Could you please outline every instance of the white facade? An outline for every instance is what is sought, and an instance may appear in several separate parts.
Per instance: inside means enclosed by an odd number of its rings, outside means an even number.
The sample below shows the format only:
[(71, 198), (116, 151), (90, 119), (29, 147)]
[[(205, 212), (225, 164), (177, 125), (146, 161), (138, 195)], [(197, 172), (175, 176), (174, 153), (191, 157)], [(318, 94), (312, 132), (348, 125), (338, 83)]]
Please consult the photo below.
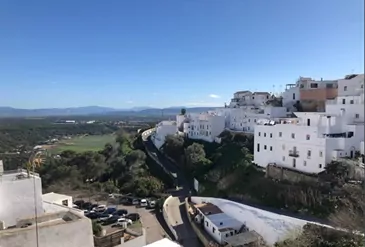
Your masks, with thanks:
[(291, 109), (296, 102), (300, 100), (300, 91), (299, 84), (297, 83), (295, 84), (287, 84), (286, 87), (285, 91), (282, 94), (282, 100), (283, 106), (288, 108)]
[[(351, 84), (355, 84), (355, 79), (339, 80), (339, 88), (347, 86), (346, 96), (341, 95), (334, 100), (328, 101), (326, 105), (326, 113), (309, 113), (299, 112), (294, 114), (299, 118), (293, 119), (284, 119), (265, 124), (257, 125), (255, 129), (255, 139), (254, 162), (261, 167), (265, 167), (269, 164), (274, 164), (284, 167), (289, 168), (308, 173), (318, 173), (324, 170), (325, 166), (333, 160), (345, 157), (354, 157), (356, 151), (360, 151), (360, 144), (364, 139), (364, 93), (353, 88), (351, 91), (353, 95), (349, 95)], [(356, 82), (359, 89), (363, 84), (363, 76), (362, 78), (362, 84)]]
[(232, 98), (230, 103), (229, 106), (231, 108), (238, 108), (246, 106), (264, 106), (270, 97), (270, 94), (267, 92), (255, 92), (253, 93), (249, 91), (241, 91), (234, 93), (234, 97)]
[(183, 132), (188, 138), (192, 139), (196, 139), (203, 140), (208, 142), (212, 142), (216, 140), (217, 136), (218, 136), (224, 131), (225, 127), (225, 116), (219, 116), (218, 114), (210, 112), (195, 114), (186, 114), (186, 119), (183, 123)]
[(0, 175), (0, 221), (3, 221), (6, 227), (14, 225), (19, 218), (31, 217), (35, 215), (35, 211), (36, 209), (38, 214), (43, 214), (42, 189), (41, 180), (38, 174), (33, 173), (28, 177), (26, 170), (13, 170), (11, 171), (5, 171), (1, 177)]
[(231, 217), (219, 209), (216, 205), (210, 203), (206, 204), (204, 203), (196, 206), (199, 213), (195, 218), (195, 221), (203, 225), (204, 229), (217, 243), (221, 244), (225, 244), (229, 238), (239, 233), (240, 229), (245, 225), (236, 219)]
[(177, 133), (177, 122), (173, 121), (162, 121), (156, 125), (155, 132), (152, 136), (152, 141), (157, 148), (159, 149), (165, 143), (165, 139), (167, 135), (173, 135)]
[(52, 192), (44, 194), (43, 193), (42, 198), (43, 202), (54, 203), (60, 205), (66, 206), (72, 208), (73, 206), (73, 201), (72, 196), (65, 195), (59, 194)]
[(232, 130), (239, 131), (249, 132), (253, 132), (256, 125), (260, 120), (267, 119), (272, 119), (285, 117), (287, 116), (287, 112), (285, 107), (279, 107), (267, 106), (259, 108), (253, 106), (249, 106), (244, 108), (231, 109), (229, 125), (228, 128)]

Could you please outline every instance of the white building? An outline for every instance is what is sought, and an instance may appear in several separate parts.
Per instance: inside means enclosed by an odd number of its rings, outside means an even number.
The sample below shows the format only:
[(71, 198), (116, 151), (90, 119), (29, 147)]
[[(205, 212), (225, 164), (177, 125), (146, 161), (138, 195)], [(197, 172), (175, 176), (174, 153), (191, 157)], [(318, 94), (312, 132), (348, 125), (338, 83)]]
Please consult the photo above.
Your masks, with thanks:
[(54, 203), (60, 205), (66, 206), (72, 208), (73, 206), (73, 200), (72, 196), (64, 195), (52, 192), (44, 194), (43, 193), (42, 198), (43, 202)]
[(230, 238), (239, 233), (242, 229), (246, 229), (245, 225), (241, 222), (223, 212), (220, 208), (215, 205), (211, 203), (203, 203), (195, 205), (195, 207), (199, 213), (195, 217), (195, 221), (203, 226), (204, 230), (219, 244), (224, 244), (228, 243)]
[[(273, 246), (278, 241), (284, 240), (287, 237), (295, 237), (301, 233), (304, 226), (308, 223), (319, 225), (321, 225), (316, 223), (307, 221), (300, 219), (274, 213), (225, 199), (206, 197), (191, 197), (191, 201), (197, 205), (206, 204), (214, 205), (219, 208), (219, 210), (229, 217), (238, 221), (246, 227), (246, 231), (258, 233), (266, 242), (269, 246)], [(219, 234), (214, 236), (214, 238), (219, 240)], [(320, 226), (331, 228), (330, 226), (322, 225)], [(234, 235), (228, 238), (233, 238), (236, 236)], [(237, 224), (233, 222), (233, 226)], [(242, 239), (241, 243), (245, 242)], [(215, 232), (220, 232), (216, 230)]]
[(42, 189), (41, 180), (38, 174), (34, 173), (30, 173), (29, 176), (25, 170), (10, 170), (8, 171), (4, 171), (2, 175), (0, 173), (0, 221), (4, 222), (5, 226), (10, 226), (16, 224), (17, 219), (34, 216), (36, 210), (39, 215), (44, 213), (42, 198)]
[(178, 124), (181, 125), (182, 123), (182, 131), (188, 138), (195, 139), (203, 140), (209, 142), (216, 141), (218, 136), (224, 131), (225, 127), (225, 116), (220, 116), (214, 112), (206, 112), (204, 113), (189, 113), (184, 116), (184, 118), (178, 116), (177, 119)]
[(174, 121), (163, 121), (159, 123), (156, 126), (154, 134), (151, 137), (152, 141), (154, 144), (158, 149), (164, 144), (166, 136), (169, 135), (173, 135), (177, 133), (177, 123)]
[(271, 95), (267, 92), (255, 92), (253, 93), (249, 91), (239, 91), (235, 93), (234, 92), (234, 97), (232, 98), (230, 103), (229, 106), (231, 108), (238, 108), (246, 106), (264, 106), (267, 101), (269, 100), (270, 96)]
[[(29, 247), (46, 246), (59, 247), (63, 246), (76, 247), (90, 247), (94, 246), (91, 220), (85, 217), (82, 211), (70, 208), (70, 202), (72, 204), (72, 198), (65, 196), (56, 198), (55, 194), (46, 194), (45, 199), (50, 202), (43, 202), (41, 179), (38, 174), (34, 173), (27, 174), (26, 170), (4, 171), (0, 165), (0, 247), (6, 246), (18, 247), (29, 246)], [(67, 203), (67, 206), (63, 206)]]
[(229, 109), (231, 110), (229, 117), (230, 119), (228, 128), (236, 131), (253, 132), (255, 127), (255, 126), (259, 120), (267, 119), (267, 120), (271, 119), (282, 118), (287, 116), (287, 112), (285, 107), (279, 107), (267, 106), (258, 108), (253, 106), (248, 106), (244, 108)]
[[(339, 80), (339, 96), (334, 100), (327, 101), (325, 113), (311, 112), (298, 112), (294, 114), (299, 118), (293, 119), (283, 119), (279, 121), (267, 122), (256, 126), (255, 131), (255, 141), (254, 162), (261, 167), (265, 167), (269, 164), (274, 164), (284, 167), (289, 168), (308, 173), (318, 173), (324, 170), (326, 165), (335, 159), (346, 157), (354, 157), (356, 151), (360, 151), (360, 144), (364, 139), (364, 92), (357, 89), (363, 89), (364, 80), (362, 76), (343, 80)], [(340, 88), (345, 89), (341, 92)]]

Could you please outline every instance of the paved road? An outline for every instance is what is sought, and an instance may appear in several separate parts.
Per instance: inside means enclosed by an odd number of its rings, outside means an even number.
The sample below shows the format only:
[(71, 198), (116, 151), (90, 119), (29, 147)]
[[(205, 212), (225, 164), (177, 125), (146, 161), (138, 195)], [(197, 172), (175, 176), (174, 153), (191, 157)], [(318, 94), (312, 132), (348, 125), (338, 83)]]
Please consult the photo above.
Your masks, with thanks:
[(143, 137), (146, 149), (152, 153), (156, 154), (155, 156), (166, 169), (170, 172), (176, 174), (176, 179), (179, 187), (183, 188), (173, 194), (174, 197), (169, 200), (168, 207), (168, 217), (170, 225), (172, 225), (177, 234), (178, 240), (183, 246), (188, 247), (198, 247), (202, 246), (190, 224), (187, 218), (185, 207), (185, 198), (189, 195), (191, 190), (190, 185), (184, 176), (174, 164), (159, 152), (159, 151), (152, 142), (152, 141), (149, 135)]

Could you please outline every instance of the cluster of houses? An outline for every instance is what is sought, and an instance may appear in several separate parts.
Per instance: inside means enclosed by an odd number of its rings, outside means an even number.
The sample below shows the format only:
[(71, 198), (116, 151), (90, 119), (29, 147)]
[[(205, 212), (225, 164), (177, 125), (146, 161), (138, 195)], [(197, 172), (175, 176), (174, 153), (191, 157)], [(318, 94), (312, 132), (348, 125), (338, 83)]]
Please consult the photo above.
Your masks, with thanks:
[(281, 167), (293, 169), (302, 172), (314, 174), (322, 172), (327, 164), (333, 160), (344, 159), (359, 159), (360, 166), (364, 164), (364, 74), (352, 74), (336, 80), (314, 80), (310, 78), (300, 77), (295, 84), (288, 84), (279, 97), (275, 97), (268, 92), (260, 92), (240, 91), (235, 93), (229, 104), (211, 111), (200, 113), (189, 113), (177, 115), (175, 121), (163, 121), (157, 124), (152, 140), (157, 148), (161, 148), (167, 135), (176, 134), (184, 135), (188, 138), (202, 140), (210, 142), (220, 142), (219, 135), (225, 130), (250, 133), (254, 135), (255, 148), (254, 155), (254, 163), (264, 168), (271, 164)]

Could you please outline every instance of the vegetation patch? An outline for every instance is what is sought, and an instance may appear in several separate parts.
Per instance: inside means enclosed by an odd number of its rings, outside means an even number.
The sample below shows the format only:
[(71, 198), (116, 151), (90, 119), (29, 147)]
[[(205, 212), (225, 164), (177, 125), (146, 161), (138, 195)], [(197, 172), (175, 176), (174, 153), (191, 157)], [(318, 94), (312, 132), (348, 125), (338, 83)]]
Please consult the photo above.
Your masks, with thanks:
[(77, 152), (94, 151), (98, 151), (103, 149), (106, 143), (115, 143), (115, 135), (110, 134), (108, 135), (84, 135), (75, 137), (71, 139), (62, 140), (56, 144), (51, 146), (49, 146), (49, 151), (54, 154), (57, 154), (62, 152), (66, 150), (71, 150)]

